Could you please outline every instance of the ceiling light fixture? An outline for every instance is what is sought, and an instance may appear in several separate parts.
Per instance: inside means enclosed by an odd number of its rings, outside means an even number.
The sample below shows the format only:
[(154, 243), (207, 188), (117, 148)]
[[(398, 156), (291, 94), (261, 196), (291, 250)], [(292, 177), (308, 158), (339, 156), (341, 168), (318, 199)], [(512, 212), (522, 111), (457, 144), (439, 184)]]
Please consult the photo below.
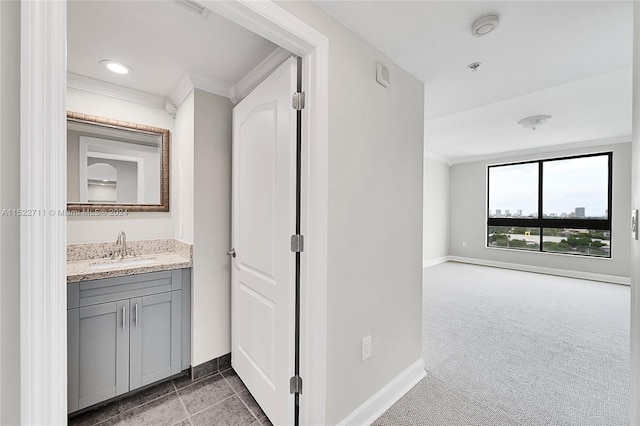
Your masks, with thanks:
[(104, 65), (106, 68), (115, 73), (123, 75), (133, 72), (132, 68), (124, 64), (115, 61), (109, 60), (101, 60), (100, 63)]
[(493, 31), (498, 27), (499, 23), (499, 16), (496, 14), (488, 14), (480, 17), (475, 20), (471, 27), (472, 36), (479, 37), (485, 36)]
[(533, 116), (521, 119), (517, 123), (525, 128), (529, 128), (535, 131), (537, 127), (538, 127), (548, 122), (552, 117), (551, 115), (536, 115), (538, 116)]

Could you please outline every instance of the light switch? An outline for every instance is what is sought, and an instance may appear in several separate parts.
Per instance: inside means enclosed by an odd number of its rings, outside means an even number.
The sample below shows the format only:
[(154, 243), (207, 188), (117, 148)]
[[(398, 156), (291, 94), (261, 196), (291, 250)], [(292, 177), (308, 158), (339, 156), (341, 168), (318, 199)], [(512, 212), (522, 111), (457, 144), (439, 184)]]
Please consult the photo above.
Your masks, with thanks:
[(638, 240), (638, 210), (637, 209), (633, 210), (632, 209), (631, 227), (632, 239), (637, 240)]

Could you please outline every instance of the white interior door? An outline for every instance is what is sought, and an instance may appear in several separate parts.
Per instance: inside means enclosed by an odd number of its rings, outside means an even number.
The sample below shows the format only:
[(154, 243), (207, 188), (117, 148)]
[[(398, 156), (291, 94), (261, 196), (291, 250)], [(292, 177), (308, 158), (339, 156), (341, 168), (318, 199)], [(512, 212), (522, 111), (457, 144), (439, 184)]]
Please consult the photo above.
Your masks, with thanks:
[(296, 59), (291, 57), (234, 108), (233, 121), (232, 241), (236, 254), (232, 261), (232, 365), (271, 421), (276, 425), (293, 424), (294, 398), (289, 391), (289, 380), (294, 371), (294, 338), (295, 256), (291, 251), (290, 238), (295, 233), (296, 167), (295, 111), (292, 106), (292, 96), (296, 88)]

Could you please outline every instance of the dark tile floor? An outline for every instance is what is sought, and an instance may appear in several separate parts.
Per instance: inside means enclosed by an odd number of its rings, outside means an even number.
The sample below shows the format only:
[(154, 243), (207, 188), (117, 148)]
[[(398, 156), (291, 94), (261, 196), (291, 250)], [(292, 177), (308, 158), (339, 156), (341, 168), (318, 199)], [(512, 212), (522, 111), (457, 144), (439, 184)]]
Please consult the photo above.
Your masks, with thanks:
[(221, 371), (217, 371), (193, 381), (186, 375), (157, 385), (120, 400), (114, 401), (95, 409), (70, 418), (69, 425), (76, 426), (144, 425), (189, 426), (231, 425), (272, 426), (269, 420), (232, 368)]

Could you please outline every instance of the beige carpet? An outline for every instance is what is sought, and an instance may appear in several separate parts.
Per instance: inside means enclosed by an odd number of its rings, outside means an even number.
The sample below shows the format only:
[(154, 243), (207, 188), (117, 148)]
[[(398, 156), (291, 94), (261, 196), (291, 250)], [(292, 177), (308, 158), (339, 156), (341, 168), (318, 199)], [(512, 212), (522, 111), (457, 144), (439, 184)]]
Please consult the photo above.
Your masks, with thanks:
[(449, 262), (425, 269), (423, 296), (423, 351), (427, 376), (376, 421), (375, 425), (571, 425), (629, 425), (629, 354), (630, 288), (625, 286)]

